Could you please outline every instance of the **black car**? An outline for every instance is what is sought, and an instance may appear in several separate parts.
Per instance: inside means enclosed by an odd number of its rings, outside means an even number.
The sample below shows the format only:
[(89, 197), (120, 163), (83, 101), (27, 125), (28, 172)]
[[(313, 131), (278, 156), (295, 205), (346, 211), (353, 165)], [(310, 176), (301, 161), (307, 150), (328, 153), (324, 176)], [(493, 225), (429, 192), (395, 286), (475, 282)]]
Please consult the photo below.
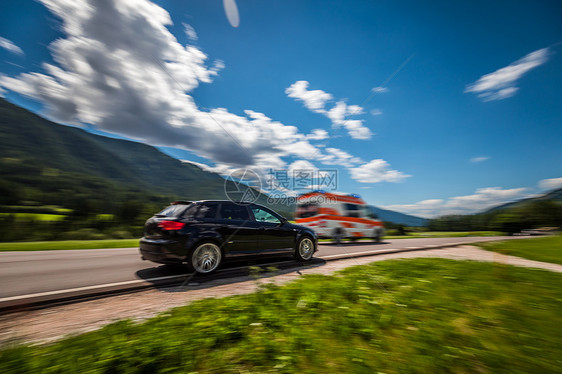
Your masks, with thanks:
[(183, 201), (175, 202), (146, 221), (143, 237), (140, 241), (140, 251), (143, 259), (164, 264), (186, 264), (190, 270), (202, 273), (209, 273), (217, 269), (222, 262), (229, 259), (251, 256), (261, 256), (281, 254), (292, 254), (298, 261), (309, 261), (317, 250), (317, 238), (315, 233), (308, 228), (292, 224), (275, 212), (258, 204), (227, 201), (215, 201), (208, 200), (195, 202)]

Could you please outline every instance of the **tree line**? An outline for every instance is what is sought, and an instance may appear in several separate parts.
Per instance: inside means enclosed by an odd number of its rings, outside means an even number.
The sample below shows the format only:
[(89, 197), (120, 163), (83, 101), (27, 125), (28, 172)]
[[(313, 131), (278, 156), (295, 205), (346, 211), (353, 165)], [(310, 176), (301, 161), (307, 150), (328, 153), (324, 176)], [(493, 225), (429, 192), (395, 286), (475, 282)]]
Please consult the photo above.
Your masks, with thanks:
[(430, 220), (427, 228), (431, 231), (501, 231), (510, 234), (517, 233), (524, 229), (530, 229), (542, 227), (562, 227), (562, 203), (555, 201), (549, 200), (547, 201), (536, 201), (528, 202), (519, 206), (479, 214), (469, 215), (452, 215), (444, 216)]

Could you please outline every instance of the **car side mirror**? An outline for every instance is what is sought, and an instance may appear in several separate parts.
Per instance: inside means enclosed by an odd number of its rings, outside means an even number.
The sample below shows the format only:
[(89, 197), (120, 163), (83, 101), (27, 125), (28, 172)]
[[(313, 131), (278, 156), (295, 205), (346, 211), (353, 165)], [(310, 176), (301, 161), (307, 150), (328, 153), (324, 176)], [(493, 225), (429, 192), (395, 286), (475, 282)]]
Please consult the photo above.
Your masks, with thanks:
[(288, 222), (288, 221), (285, 217), (281, 217), (281, 221), (279, 225), (280, 226), (281, 226)]

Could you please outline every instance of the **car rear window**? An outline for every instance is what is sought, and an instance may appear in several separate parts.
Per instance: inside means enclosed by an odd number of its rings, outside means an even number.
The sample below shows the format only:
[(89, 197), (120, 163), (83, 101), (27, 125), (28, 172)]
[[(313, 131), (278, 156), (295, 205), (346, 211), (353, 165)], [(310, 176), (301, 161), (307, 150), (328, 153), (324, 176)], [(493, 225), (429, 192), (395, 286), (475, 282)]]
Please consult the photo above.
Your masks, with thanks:
[(248, 210), (247, 206), (243, 205), (229, 204), (222, 204), (220, 210), (220, 216), (222, 219), (237, 220), (248, 220), (250, 219)]
[(179, 204), (175, 205), (171, 205), (167, 207), (160, 212), (156, 214), (157, 216), (174, 217), (178, 217), (182, 215), (189, 205)]

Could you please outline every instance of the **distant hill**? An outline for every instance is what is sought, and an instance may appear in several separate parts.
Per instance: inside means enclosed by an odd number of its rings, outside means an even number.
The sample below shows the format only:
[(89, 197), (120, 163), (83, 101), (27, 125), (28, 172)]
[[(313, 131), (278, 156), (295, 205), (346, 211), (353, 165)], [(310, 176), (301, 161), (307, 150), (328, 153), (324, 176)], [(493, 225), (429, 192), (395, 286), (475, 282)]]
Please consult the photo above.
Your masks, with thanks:
[(493, 207), (480, 213), (483, 214), (494, 213), (500, 211), (523, 207), (527, 205), (532, 204), (538, 202), (544, 202), (549, 201), (553, 202), (562, 203), (562, 187), (551, 191), (542, 195), (533, 197), (531, 198), (527, 198)]
[(382, 221), (395, 223), (400, 224), (411, 227), (416, 227), (427, 226), (428, 220), (423, 218), (405, 214), (389, 210), (382, 209), (374, 206), (368, 206), (372, 211), (377, 214)]
[(472, 215), (456, 215), (444, 216), (429, 220), (428, 225), (429, 229), (435, 231), (466, 231), (489, 230), (500, 231), (512, 234), (525, 229), (530, 229), (544, 227), (562, 227), (562, 188), (551, 191), (542, 195), (524, 199), (500, 205)]
[[(225, 179), (217, 174), (205, 171), (194, 165), (177, 160), (146, 144), (96, 135), (81, 129), (54, 123), (0, 98), (0, 170), (2, 177), (0, 184), (0, 203), (4, 205), (39, 202), (45, 204), (54, 204), (73, 208), (80, 204), (76, 199), (89, 199), (108, 207), (112, 199), (147, 199), (160, 202), (176, 199), (198, 200), (203, 199), (225, 199)], [(285, 206), (273, 206), (284, 215), (289, 213)], [(267, 196), (260, 194), (258, 202), (266, 205)], [(235, 189), (233, 185), (228, 190)]]

